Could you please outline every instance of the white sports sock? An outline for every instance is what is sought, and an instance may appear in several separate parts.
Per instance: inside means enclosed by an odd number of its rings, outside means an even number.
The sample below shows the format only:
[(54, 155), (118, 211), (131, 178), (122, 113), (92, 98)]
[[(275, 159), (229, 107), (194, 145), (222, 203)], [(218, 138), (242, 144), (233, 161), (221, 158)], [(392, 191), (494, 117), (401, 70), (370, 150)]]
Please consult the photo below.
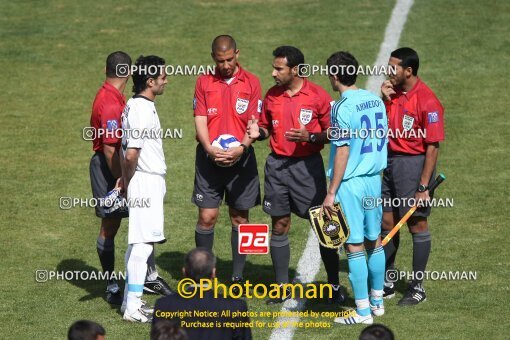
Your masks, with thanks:
[(132, 244), (128, 244), (128, 247), (125, 254), (125, 271), (126, 275), (124, 293), (122, 306), (124, 306), (124, 310), (127, 303), (128, 283), (127, 270), (127, 266), (132, 249), (133, 245)]
[(383, 298), (383, 296), (384, 290), (377, 290), (371, 289), (371, 294), (372, 299), (377, 300), (382, 300)]
[(129, 314), (136, 312), (142, 305), (141, 298), (143, 294), (143, 290), (147, 269), (147, 260), (151, 253), (153, 248), (153, 244), (143, 243), (136, 243), (138, 244), (133, 244), (127, 264), (128, 287), (127, 292), (127, 302), (126, 307)]

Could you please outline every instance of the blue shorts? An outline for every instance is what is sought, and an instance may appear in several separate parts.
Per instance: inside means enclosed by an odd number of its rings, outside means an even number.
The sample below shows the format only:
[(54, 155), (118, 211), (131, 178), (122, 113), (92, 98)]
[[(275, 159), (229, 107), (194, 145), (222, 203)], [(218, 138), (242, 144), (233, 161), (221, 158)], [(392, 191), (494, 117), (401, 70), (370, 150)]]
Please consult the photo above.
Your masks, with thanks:
[(354, 177), (342, 182), (336, 196), (336, 201), (340, 203), (343, 210), (350, 229), (350, 235), (346, 242), (352, 244), (363, 243), (364, 239), (375, 241), (381, 233), (382, 207), (380, 204), (372, 204), (381, 198), (381, 176), (379, 174), (371, 176)]

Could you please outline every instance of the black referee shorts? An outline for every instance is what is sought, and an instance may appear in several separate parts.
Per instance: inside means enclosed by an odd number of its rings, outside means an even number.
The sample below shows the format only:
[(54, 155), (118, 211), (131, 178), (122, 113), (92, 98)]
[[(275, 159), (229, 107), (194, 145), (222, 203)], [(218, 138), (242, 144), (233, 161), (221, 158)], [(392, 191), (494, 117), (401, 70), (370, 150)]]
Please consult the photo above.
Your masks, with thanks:
[[(387, 167), (383, 172), (381, 196), (383, 200), (383, 212), (389, 212), (393, 211), (398, 212), (400, 218), (412, 207), (409, 203), (415, 202), (409, 198), (414, 198), (420, 183), (421, 176), (425, 159), (425, 155), (394, 155), (388, 157)], [(418, 208), (413, 215), (419, 217), (429, 217), (431, 210), (431, 205)], [(435, 178), (435, 169), (428, 184), (430, 185)], [(388, 205), (386, 202), (392, 202)]]
[[(93, 197), (97, 199), (104, 198), (108, 192), (115, 188), (116, 180), (111, 173), (108, 167), (105, 156), (102, 152), (96, 152), (92, 157), (90, 163), (90, 177)], [(104, 208), (98, 203), (95, 208), (96, 212), (96, 216), (103, 218), (108, 217), (114, 217), (121, 218), (130, 216), (127, 207), (119, 209), (110, 213), (106, 213)]]
[(321, 205), (325, 198), (327, 191), (326, 179), (322, 156), (318, 153), (312, 155), (304, 158), (296, 158), (279, 156), (271, 152), (266, 161), (265, 168), (264, 197), (263, 210), (268, 214), (272, 216), (282, 216), (290, 214), (292, 212), (302, 218), (308, 218), (308, 211), (311, 207)]
[(193, 195), (192, 202), (200, 208), (218, 208), (221, 204), (224, 198), (227, 205), (238, 210), (247, 210), (255, 206), (260, 204), (260, 187), (256, 159), (253, 148), (250, 146), (249, 151), (241, 157), (237, 163), (230, 167), (221, 167), (217, 165), (208, 156), (201, 144), (198, 144), (196, 150), (195, 175)]

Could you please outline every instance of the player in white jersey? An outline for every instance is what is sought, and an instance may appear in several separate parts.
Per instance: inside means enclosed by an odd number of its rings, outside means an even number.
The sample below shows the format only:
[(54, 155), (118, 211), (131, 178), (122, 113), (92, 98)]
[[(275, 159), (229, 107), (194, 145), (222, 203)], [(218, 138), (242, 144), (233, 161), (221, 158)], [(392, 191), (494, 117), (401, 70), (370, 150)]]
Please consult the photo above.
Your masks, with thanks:
[(152, 251), (155, 243), (162, 243), (166, 241), (163, 228), (164, 224), (163, 199), (166, 192), (165, 176), (166, 172), (166, 165), (162, 146), (160, 121), (154, 103), (155, 96), (162, 94), (167, 83), (164, 59), (156, 56), (142, 56), (135, 62), (137, 72), (132, 73), (134, 97), (128, 101), (122, 115), (123, 136), (122, 141), (122, 186), (127, 192), (128, 201), (135, 202), (144, 202), (148, 204), (136, 204), (130, 208), (128, 242), (129, 246), (126, 252), (127, 286), (125, 293), (126, 308), (123, 315), (123, 319), (134, 322), (151, 322), (151, 316), (143, 306), (141, 299), (143, 291), (148, 258)]

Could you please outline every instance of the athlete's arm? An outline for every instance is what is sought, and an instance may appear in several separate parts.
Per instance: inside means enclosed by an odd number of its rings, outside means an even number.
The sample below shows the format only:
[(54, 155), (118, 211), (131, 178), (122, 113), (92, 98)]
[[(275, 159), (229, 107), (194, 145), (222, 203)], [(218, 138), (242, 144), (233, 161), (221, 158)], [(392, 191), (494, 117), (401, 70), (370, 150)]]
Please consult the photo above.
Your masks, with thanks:
[(224, 151), (218, 148), (212, 146), (209, 140), (209, 132), (207, 126), (207, 116), (200, 116), (196, 115), (194, 118), (197, 137), (204, 149), (211, 159), (217, 159), (221, 153), (224, 153)]
[(333, 175), (331, 179), (327, 194), (322, 207), (323, 210), (330, 219), (329, 211), (332, 211), (335, 198), (337, 192), (339, 188), (345, 172), (349, 155), (349, 145), (342, 145), (344, 146), (337, 147), (334, 162)]
[(122, 173), (124, 188), (128, 188), (129, 183), (131, 179), (135, 173), (141, 149), (137, 148), (128, 148), (123, 158), (122, 169)]
[(118, 153), (116, 149), (115, 145), (105, 144), (103, 144), (103, 152), (109, 169), (114, 178), (118, 178), (121, 177), (121, 172), (120, 161)]

